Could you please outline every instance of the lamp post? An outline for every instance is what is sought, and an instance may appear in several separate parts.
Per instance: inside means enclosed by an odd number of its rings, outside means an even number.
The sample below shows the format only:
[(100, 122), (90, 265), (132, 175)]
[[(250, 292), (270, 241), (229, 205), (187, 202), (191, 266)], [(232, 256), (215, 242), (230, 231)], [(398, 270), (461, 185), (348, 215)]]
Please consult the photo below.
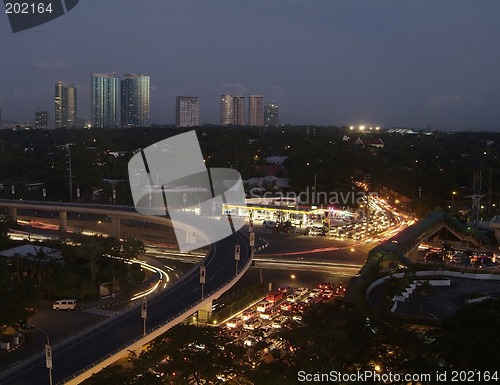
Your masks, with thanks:
[(458, 192), (454, 191), (452, 193), (451, 207), (451, 211), (453, 214), (454, 210), (454, 198), (457, 193)]
[(34, 325), (32, 325), (35, 329), (42, 333), (46, 336), (45, 353), (46, 368), (49, 370), (49, 385), (53, 385), (52, 372), (53, 365), (52, 360), (52, 349), (51, 347), (48, 333), (43, 330), (42, 330)]
[(204, 285), (206, 282), (206, 268), (204, 265), (200, 265), (200, 275), (201, 293), (201, 297), (202, 301), (204, 297)]
[(238, 273), (238, 265), (240, 258), (240, 246), (241, 245), (237, 244), (235, 246), (235, 252), (234, 257), (236, 266), (236, 270), (235, 274), (237, 275)]
[(68, 144), (67, 147), (68, 151), (69, 175), (69, 179), (70, 197), (70, 203), (72, 203), (72, 166), (71, 157), (70, 144)]
[(143, 336), (146, 336), (146, 328), (147, 310), (147, 298), (145, 295), (142, 300), (141, 307), (141, 316), (143, 319)]

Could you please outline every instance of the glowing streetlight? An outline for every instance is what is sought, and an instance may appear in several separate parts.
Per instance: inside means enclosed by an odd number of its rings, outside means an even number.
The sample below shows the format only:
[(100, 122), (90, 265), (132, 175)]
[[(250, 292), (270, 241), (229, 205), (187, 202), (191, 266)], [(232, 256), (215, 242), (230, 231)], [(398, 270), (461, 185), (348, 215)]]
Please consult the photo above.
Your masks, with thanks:
[(360, 128), (359, 129), (362, 131), (366, 128), (364, 127), (366, 126), (362, 125), (358, 127)]

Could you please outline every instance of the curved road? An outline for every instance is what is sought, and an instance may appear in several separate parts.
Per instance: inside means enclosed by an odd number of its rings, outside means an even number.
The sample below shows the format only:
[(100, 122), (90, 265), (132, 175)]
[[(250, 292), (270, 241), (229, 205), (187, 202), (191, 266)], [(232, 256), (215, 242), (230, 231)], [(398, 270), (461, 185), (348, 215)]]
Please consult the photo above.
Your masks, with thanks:
[[(62, 343), (52, 348), (53, 358), (53, 382), (57, 383), (63, 381), (77, 372), (89, 366), (133, 340), (142, 336), (143, 332), (143, 320), (140, 313), (140, 307), (135, 307), (111, 319), (106, 323), (68, 343)], [(182, 313), (196, 305), (201, 298), (201, 288), (199, 276), (199, 268), (197, 267), (180, 280), (148, 301), (148, 316), (146, 324), (149, 331)], [(251, 254), (248, 237), (239, 232), (212, 245), (210, 251), (204, 260), (206, 268), (206, 283), (204, 287), (205, 298), (209, 296), (223, 286), (235, 276), (234, 246), (238, 242), (241, 246), (239, 267), (247, 266), (250, 262)], [(29, 365), (20, 364), (12, 370), (0, 376), (0, 384), (11, 385), (46, 385), (49, 381), (48, 370), (45, 365), (45, 358), (44, 355)]]

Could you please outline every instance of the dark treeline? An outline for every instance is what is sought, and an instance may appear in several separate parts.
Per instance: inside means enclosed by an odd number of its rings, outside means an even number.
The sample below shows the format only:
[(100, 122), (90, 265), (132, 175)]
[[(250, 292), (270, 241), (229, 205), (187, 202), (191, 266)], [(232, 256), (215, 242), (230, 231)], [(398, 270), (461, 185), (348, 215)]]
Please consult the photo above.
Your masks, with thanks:
[[(470, 206), (470, 195), (476, 192), (486, 196), (482, 199), (486, 206), (481, 214), (485, 217), (493, 215), (498, 210), (500, 193), (500, 161), (499, 156), (500, 134), (491, 132), (421, 133), (410, 135), (390, 134), (382, 132), (355, 132), (346, 127), (291, 126), (267, 128), (204, 126), (196, 129), (207, 167), (229, 167), (239, 170), (243, 179), (265, 176), (264, 166), (268, 156), (288, 156), (283, 168), (274, 170), (274, 176), (290, 178), (290, 190), (298, 193), (312, 187), (316, 181), (317, 191), (334, 192), (351, 191), (354, 181), (370, 176), (372, 192), (384, 187), (413, 200), (407, 208), (420, 216), (437, 207), (446, 208), (450, 203), (452, 192), (456, 191), (455, 201), (457, 205)], [(0, 135), (0, 181), (3, 187), (0, 191), (1, 198), (30, 199), (42, 199), (41, 188), (28, 188), (29, 183), (44, 183), (47, 200), (69, 201), (69, 155), (65, 145), (70, 144), (74, 200), (79, 188), (81, 201), (112, 202), (112, 183), (105, 183), (106, 178), (115, 181), (116, 204), (132, 204), (128, 183), (127, 164), (134, 150), (146, 147), (160, 140), (189, 130), (170, 127), (155, 127), (145, 129), (107, 130), (56, 130), (48, 131), (26, 130), (1, 130)], [(357, 145), (353, 143), (358, 137), (362, 139), (382, 139), (384, 147), (379, 149), (369, 145)], [(480, 172), (481, 180), (474, 192), (474, 175)], [(99, 195), (92, 194), (97, 188), (104, 189)], [(11, 190), (11, 183), (15, 186), (14, 196)]]

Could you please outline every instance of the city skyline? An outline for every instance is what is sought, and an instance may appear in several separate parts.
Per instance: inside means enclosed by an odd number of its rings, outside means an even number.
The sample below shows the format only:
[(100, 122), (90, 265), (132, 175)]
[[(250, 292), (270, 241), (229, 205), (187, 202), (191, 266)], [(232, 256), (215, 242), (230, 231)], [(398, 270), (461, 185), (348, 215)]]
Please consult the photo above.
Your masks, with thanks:
[[(90, 100), (89, 72), (148, 73), (154, 81), (151, 85), (150, 123), (175, 124), (175, 95), (197, 95), (202, 102), (200, 108), (201, 124), (219, 124), (218, 97), (222, 94), (262, 95), (280, 104), (281, 124), (342, 125), (374, 125), (385, 127), (435, 128), (444, 130), (499, 129), (500, 86), (497, 74), (500, 55), (493, 47), (500, 36), (500, 29), (495, 16), (500, 12), (500, 2), (484, 0), (480, 7), (464, 0), (421, 3), (390, 0), (379, 2), (358, 0), (347, 3), (336, 1), (307, 4), (298, 0), (257, 1), (246, 4), (235, 4), (222, 0), (216, 3), (149, 0), (147, 4), (130, 0), (87, 0), (63, 17), (30, 30), (12, 34), (6, 16), (0, 24), (4, 53), (0, 69), (6, 75), (0, 87), (0, 106), (3, 120), (32, 121), (36, 109), (53, 111), (53, 84), (60, 80), (73, 83), (78, 90), (78, 116), (90, 122), (91, 106), (80, 101)], [(124, 25), (142, 26), (110, 34)], [(101, 41), (90, 50), (85, 49), (90, 41)], [(244, 31), (240, 34), (226, 34), (231, 29)]]

